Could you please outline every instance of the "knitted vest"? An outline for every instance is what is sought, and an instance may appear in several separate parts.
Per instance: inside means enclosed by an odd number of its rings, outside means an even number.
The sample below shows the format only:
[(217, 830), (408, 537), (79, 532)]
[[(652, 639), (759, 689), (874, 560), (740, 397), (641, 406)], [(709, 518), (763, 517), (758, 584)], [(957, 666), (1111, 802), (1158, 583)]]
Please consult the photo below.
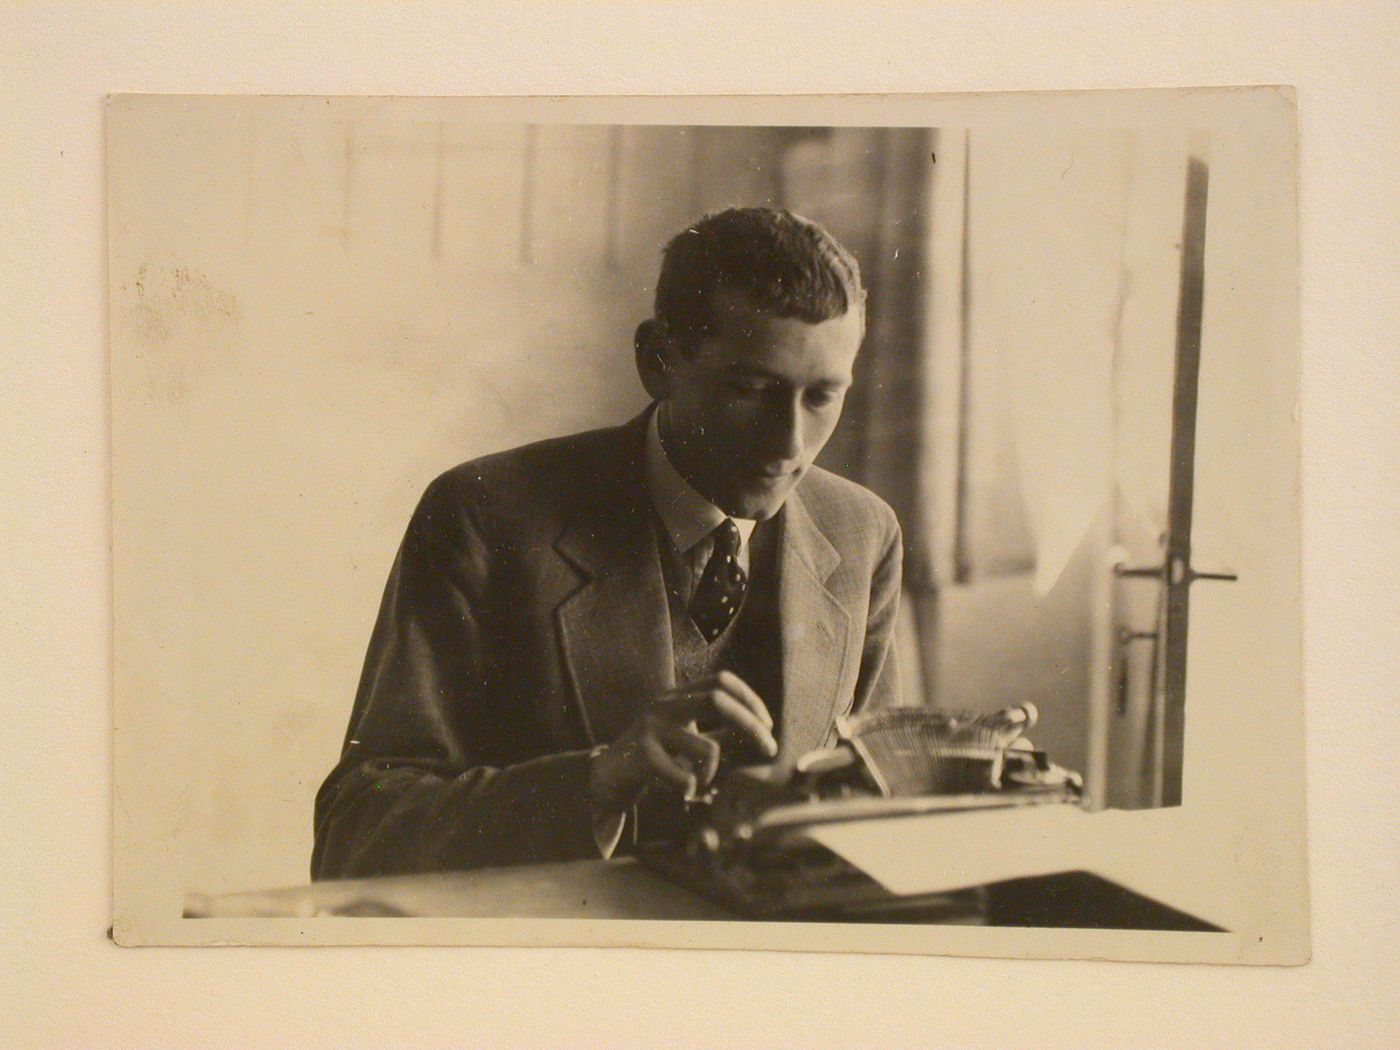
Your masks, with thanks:
[[(749, 581), (742, 606), (721, 635), (711, 643), (707, 642), (689, 615), (687, 590), (688, 572), (658, 517), (655, 522), (662, 570), (668, 596), (675, 678), (678, 685), (728, 669), (752, 687), (768, 708), (777, 727), (781, 720), (782, 684), (777, 552), (780, 529), (776, 521), (761, 522), (750, 536)], [(638, 809), (637, 839), (676, 838), (684, 827), (683, 808), (672, 793), (652, 790)], [(739, 756), (738, 761), (761, 761), (757, 756)], [(736, 759), (734, 755), (723, 755), (722, 764)]]
[(741, 609), (718, 638), (708, 643), (689, 614), (686, 568), (658, 519), (658, 541), (670, 615), (675, 680), (679, 685), (728, 669), (748, 683), (765, 702), (777, 725), (782, 701), (782, 680), (778, 606), (776, 522), (759, 523), (751, 535), (749, 581)]

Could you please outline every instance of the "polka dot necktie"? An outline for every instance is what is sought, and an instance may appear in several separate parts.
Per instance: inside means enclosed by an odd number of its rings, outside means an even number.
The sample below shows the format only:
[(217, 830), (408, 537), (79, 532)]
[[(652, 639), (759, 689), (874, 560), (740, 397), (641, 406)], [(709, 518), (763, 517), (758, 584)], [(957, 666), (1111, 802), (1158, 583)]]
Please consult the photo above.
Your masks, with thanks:
[(691, 617), (707, 641), (712, 643), (722, 634), (742, 604), (747, 584), (747, 578), (737, 559), (741, 541), (739, 530), (733, 520), (727, 519), (713, 531), (714, 548), (690, 605)]

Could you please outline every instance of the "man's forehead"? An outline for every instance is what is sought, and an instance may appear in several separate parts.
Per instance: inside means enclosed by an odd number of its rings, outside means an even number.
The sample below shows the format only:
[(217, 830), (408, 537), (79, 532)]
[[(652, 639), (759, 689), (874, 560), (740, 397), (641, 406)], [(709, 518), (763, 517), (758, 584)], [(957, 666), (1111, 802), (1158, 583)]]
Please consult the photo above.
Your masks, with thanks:
[(813, 324), (796, 319), (775, 319), (763, 323), (766, 329), (747, 337), (731, 333), (707, 342), (701, 353), (708, 358), (709, 366), (722, 374), (737, 376), (766, 376), (805, 386), (843, 386), (851, 384), (859, 343), (859, 329), (845, 316)]

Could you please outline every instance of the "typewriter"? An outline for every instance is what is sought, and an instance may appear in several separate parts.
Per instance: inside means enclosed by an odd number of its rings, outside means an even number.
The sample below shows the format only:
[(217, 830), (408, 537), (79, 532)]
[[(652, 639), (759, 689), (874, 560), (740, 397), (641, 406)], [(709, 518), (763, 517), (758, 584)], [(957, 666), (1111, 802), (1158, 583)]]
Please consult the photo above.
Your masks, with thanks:
[(772, 765), (741, 765), (721, 772), (711, 793), (689, 807), (678, 838), (639, 846), (641, 861), (705, 896), (751, 918), (845, 919), (955, 922), (978, 911), (976, 889), (912, 899), (895, 895), (813, 839), (809, 832), (822, 824), (1039, 804), (1077, 804), (1083, 787), (1079, 774), (1055, 765), (1022, 735), (1038, 721), (1035, 706), (1025, 704), (986, 714), (957, 714), (921, 708), (893, 708), (840, 719), (838, 746), (804, 755), (791, 770)]

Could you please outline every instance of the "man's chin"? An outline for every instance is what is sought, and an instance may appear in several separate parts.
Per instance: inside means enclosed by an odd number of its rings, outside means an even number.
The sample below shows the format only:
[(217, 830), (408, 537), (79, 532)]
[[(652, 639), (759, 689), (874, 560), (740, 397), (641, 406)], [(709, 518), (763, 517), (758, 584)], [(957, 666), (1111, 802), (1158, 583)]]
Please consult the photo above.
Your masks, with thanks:
[(732, 517), (760, 521), (770, 519), (778, 513), (795, 485), (790, 484), (784, 486), (779, 490), (766, 489), (761, 492), (747, 492), (735, 493), (723, 504), (718, 504), (723, 511)]

